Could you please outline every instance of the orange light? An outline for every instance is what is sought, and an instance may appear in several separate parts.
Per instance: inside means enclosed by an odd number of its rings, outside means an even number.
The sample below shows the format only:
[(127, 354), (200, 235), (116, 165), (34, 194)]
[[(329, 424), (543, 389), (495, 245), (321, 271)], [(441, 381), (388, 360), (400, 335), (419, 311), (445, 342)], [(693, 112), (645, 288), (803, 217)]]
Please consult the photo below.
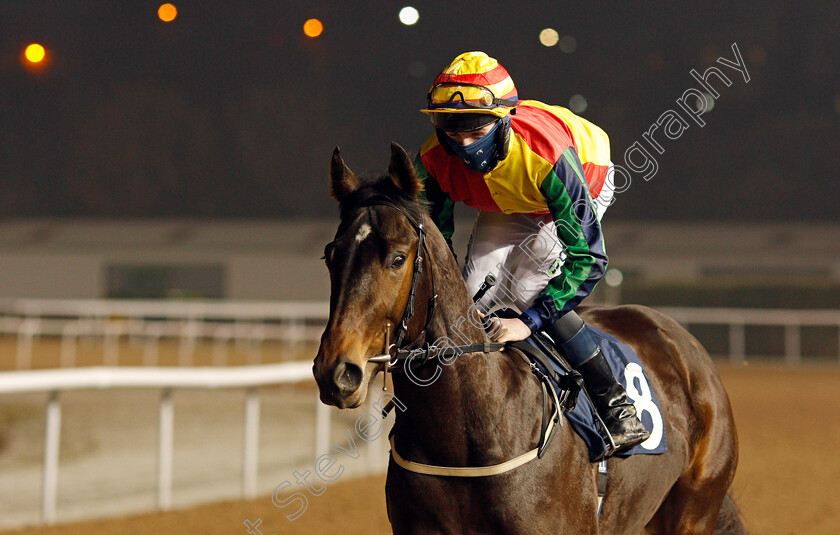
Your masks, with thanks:
[(317, 37), (321, 35), (323, 31), (323, 25), (321, 21), (313, 18), (306, 21), (303, 27), (305, 34), (309, 37), (313, 38)]
[(164, 22), (170, 22), (174, 20), (177, 16), (177, 8), (173, 4), (167, 3), (161, 5), (158, 10), (158, 15), (160, 19)]
[(46, 51), (42, 45), (34, 43), (27, 46), (24, 53), (26, 60), (33, 64), (37, 64), (43, 61), (46, 55)]

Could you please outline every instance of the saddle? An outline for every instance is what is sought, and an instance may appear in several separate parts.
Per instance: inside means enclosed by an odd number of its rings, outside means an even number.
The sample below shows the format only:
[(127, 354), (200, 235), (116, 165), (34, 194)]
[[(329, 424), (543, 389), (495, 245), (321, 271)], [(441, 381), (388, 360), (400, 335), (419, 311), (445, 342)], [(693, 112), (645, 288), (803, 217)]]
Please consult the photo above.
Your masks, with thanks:
[[(522, 358), (529, 366), (533, 374), (539, 379), (543, 393), (543, 412), (540, 442), (541, 446), (538, 457), (542, 457), (557, 430), (557, 424), (561, 425), (562, 413), (566, 413), (575, 409), (579, 395), (584, 385), (582, 376), (570, 366), (560, 354), (554, 350), (551, 341), (543, 334), (537, 331), (526, 341), (509, 342), (505, 345)], [(557, 359), (558, 365), (562, 365), (563, 374), (559, 372), (551, 363), (551, 359)], [(549, 402), (549, 398), (553, 399), (555, 410), (550, 418), (551, 409)], [(544, 436), (549, 427), (549, 418), (552, 419), (549, 437)]]
[[(399, 349), (394, 356), (386, 354), (369, 359), (373, 361), (393, 363), (408, 360), (415, 365), (422, 365), (440, 355), (443, 351), (455, 349), (462, 353), (497, 351), (505, 347), (524, 360), (539, 381), (543, 394), (541, 431), (537, 454), (541, 459), (562, 420), (563, 414), (587, 446), (590, 463), (597, 463), (613, 455), (623, 457), (635, 454), (659, 454), (667, 451), (662, 415), (658, 400), (633, 349), (609, 334), (590, 326), (590, 330), (617, 378), (622, 383), (637, 409), (643, 424), (651, 433), (651, 437), (643, 443), (628, 450), (614, 451), (608, 438), (607, 431), (588, 395), (580, 396), (581, 391), (585, 391), (583, 379), (556, 350), (554, 343), (548, 336), (540, 332), (535, 333), (525, 340), (504, 344), (492, 342), (447, 348), (428, 345), (414, 350)], [(393, 401), (381, 410), (385, 418), (393, 407)]]
[[(557, 351), (552, 340), (541, 332), (534, 333), (529, 339), (507, 345), (528, 358), (533, 371), (543, 374), (557, 393), (559, 404), (571, 426), (588, 446), (590, 462), (595, 463), (614, 455), (624, 457), (635, 454), (659, 454), (668, 451), (659, 401), (649, 383), (640, 361), (632, 348), (621, 342), (611, 335), (590, 326), (592, 332), (617, 378), (628, 391), (628, 395), (636, 406), (643, 424), (651, 433), (651, 438), (634, 448), (616, 453), (611, 447), (611, 442), (607, 437), (605, 427), (587, 394), (582, 378)], [(582, 390), (584, 395), (579, 395)]]

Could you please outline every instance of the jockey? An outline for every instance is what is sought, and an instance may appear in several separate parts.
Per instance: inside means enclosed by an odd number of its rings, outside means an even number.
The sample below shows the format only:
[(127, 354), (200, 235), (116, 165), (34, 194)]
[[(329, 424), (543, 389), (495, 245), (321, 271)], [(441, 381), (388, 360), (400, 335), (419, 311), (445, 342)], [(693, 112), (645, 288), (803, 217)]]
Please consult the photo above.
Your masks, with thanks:
[(574, 310), (603, 276), (608, 262), (599, 221), (613, 197), (613, 185), (605, 180), (611, 169), (608, 137), (600, 128), (563, 108), (531, 100), (519, 100), (512, 78), (496, 60), (481, 52), (467, 52), (460, 55), (436, 77), (427, 97), (427, 108), (420, 111), (429, 115), (435, 131), (423, 145), (415, 164), (432, 217), (451, 247), (454, 202), (459, 201), (479, 210), (470, 241), (463, 273), (471, 295), (477, 292), (487, 273), (494, 273), (499, 282), (478, 303), (483, 312), (502, 304), (515, 306), (522, 314), (512, 318), (498, 318), (493, 340), (500, 342), (523, 340), (539, 329), (549, 334), (560, 352), (582, 376), (594, 404), (618, 450), (632, 448), (649, 436), (585, 323)]

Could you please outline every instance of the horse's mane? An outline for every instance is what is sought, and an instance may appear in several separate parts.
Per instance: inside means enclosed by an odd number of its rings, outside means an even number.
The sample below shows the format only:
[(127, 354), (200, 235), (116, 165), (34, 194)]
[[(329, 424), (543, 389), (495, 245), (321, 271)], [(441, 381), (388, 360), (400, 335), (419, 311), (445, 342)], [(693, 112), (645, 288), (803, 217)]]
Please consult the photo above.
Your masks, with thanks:
[(423, 217), (427, 212), (426, 203), (410, 196), (397, 186), (388, 174), (375, 177), (360, 177), (361, 185), (353, 192), (341, 199), (340, 204), (341, 227), (350, 222), (360, 207), (389, 203), (395, 205), (404, 211), (414, 222), (419, 223), (423, 221)]

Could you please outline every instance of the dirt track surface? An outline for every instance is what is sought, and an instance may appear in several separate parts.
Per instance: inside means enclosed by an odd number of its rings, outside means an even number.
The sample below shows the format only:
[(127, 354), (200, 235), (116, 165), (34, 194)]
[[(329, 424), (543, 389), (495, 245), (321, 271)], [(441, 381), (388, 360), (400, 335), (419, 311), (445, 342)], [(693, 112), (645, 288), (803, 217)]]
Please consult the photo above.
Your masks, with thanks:
[(259, 530), (265, 535), (308, 534), (374, 535), (391, 533), (385, 510), (384, 476), (336, 484), (319, 497), (310, 499), (308, 508), (302, 516), (292, 523), (282, 516), (289, 513), (273, 506), (268, 496), (251, 501), (226, 502), (198, 507), (183, 511), (129, 517), (46, 528), (34, 528), (2, 533), (6, 535), (14, 534), (27, 535), (149, 535), (163, 534), (180, 535), (215, 535), (248, 534), (248, 529), (243, 522), (262, 520)]
[[(836, 367), (807, 367), (791, 370), (783, 367), (754, 365), (739, 367), (722, 365), (721, 372), (732, 401), (740, 437), (740, 462), (733, 492), (753, 533), (772, 535), (803, 534), (840, 534), (840, 453), (840, 370)], [(273, 507), (269, 496), (246, 502), (227, 502), (162, 514), (152, 514), (46, 528), (31, 528), (2, 534), (63, 535), (90, 534), (114, 535), (143, 534), (214, 534), (249, 533), (243, 521), (262, 519), (260, 530), (265, 535), (341, 533), (345, 535), (390, 534), (384, 506), (384, 476), (361, 480), (345, 481), (328, 488), (322, 496), (310, 499), (308, 509), (302, 517), (291, 523), (283, 517), (289, 511)]]

